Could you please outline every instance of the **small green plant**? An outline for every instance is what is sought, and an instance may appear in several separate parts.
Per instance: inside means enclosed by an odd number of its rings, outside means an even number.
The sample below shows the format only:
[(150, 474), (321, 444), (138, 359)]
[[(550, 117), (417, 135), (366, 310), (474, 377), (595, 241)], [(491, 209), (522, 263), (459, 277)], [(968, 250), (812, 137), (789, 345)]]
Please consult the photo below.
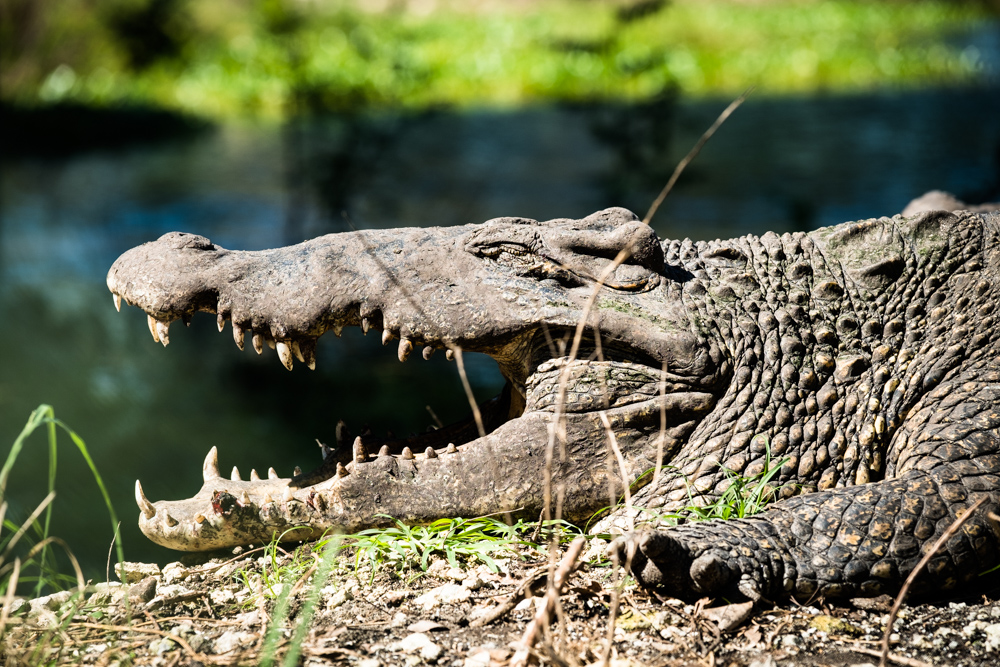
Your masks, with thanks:
[[(113, 534), (117, 534), (118, 520), (106, 488), (83, 439), (63, 422), (57, 419), (51, 406), (42, 404), (32, 412), (24, 428), (15, 440), (0, 472), (0, 581), (0, 594), (12, 594), (18, 583), (33, 582), (35, 586), (34, 595), (39, 597), (45, 589), (62, 590), (73, 585), (83, 585), (83, 578), (78, 565), (64, 542), (58, 538), (50, 535), (52, 504), (55, 494), (57, 459), (58, 430), (62, 429), (68, 435), (86, 461), (103, 496), (109, 512)], [(7, 517), (6, 487), (9, 477), (19, 455), (31, 434), (45, 426), (49, 450), (48, 495), (20, 526)], [(59, 545), (66, 551), (75, 570), (75, 577), (62, 572), (50, 547), (53, 543)], [(11, 562), (15, 547), (23, 540), (31, 545), (24, 559), (16, 558)], [(116, 539), (118, 561), (124, 560), (123, 548), (120, 539)]]
[(719, 464), (725, 475), (729, 485), (717, 499), (707, 505), (697, 505), (692, 502), (682, 510), (690, 520), (699, 521), (717, 519), (725, 520), (748, 517), (761, 512), (770, 503), (776, 500), (781, 487), (774, 487), (771, 481), (788, 459), (788, 456), (772, 462), (769, 444), (765, 439), (765, 458), (762, 471), (746, 477)]
[(536, 524), (520, 521), (511, 526), (493, 517), (470, 518), (440, 519), (426, 526), (409, 526), (398, 520), (391, 527), (365, 530), (355, 534), (344, 536), (345, 546), (355, 547), (355, 567), (359, 566), (365, 558), (371, 565), (373, 574), (381, 563), (392, 563), (400, 573), (413, 564), (418, 564), (421, 570), (427, 570), (430, 554), (442, 553), (453, 567), (459, 567), (459, 557), (480, 561), (495, 573), (499, 570), (493, 556), (499, 553), (514, 553), (513, 546), (518, 545), (539, 548), (535, 544), (523, 538), (524, 534), (534, 530)]

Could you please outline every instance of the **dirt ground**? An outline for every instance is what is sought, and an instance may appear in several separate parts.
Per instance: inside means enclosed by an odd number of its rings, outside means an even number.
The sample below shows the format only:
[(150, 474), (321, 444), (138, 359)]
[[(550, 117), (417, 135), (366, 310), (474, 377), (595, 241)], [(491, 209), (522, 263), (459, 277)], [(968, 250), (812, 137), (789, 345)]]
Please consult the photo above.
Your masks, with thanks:
[[(276, 568), (291, 562), (291, 556), (272, 557), (264, 550), (249, 550), (222, 558), (192, 560), (165, 566), (125, 564), (121, 582), (91, 585), (82, 600), (65, 593), (29, 601), (14, 601), (1, 647), (6, 665), (75, 664), (106, 666), (260, 665), (268, 626), (283, 584), (270, 585)], [(609, 659), (611, 665), (835, 666), (876, 665), (891, 599), (770, 606), (731, 605), (705, 600), (691, 606), (677, 600), (658, 601), (626, 580), (615, 600), (612, 568), (595, 562), (602, 545), (591, 544), (579, 568), (567, 580), (555, 618), (534, 643), (529, 659), (541, 665), (599, 665), (607, 654), (611, 610), (617, 608)], [(498, 562), (497, 573), (477, 562), (453, 569), (445, 559), (432, 557), (426, 573), (411, 565), (399, 573), (393, 564), (357, 568), (346, 553), (321, 590), (297, 664), (372, 667), (391, 665), (502, 666), (512, 664), (526, 630), (544, 598), (549, 567), (546, 557), (526, 550)], [(996, 589), (972, 599), (905, 605), (892, 629), (889, 664), (908, 666), (992, 667), (1000, 663), (1000, 596)], [(278, 664), (282, 664), (312, 588), (305, 568), (314, 560), (307, 556), (290, 595), (289, 614), (275, 643)]]

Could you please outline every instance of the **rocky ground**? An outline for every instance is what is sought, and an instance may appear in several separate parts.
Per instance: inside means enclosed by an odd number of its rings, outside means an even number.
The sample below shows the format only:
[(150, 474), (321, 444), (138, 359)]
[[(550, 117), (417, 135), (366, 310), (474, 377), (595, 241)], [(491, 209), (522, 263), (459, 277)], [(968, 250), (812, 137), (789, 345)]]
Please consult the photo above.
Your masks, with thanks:
[[(292, 586), (287, 618), (273, 644), (281, 665), (312, 590), (308, 569), (316, 560), (306, 550), (292, 556), (259, 548), (200, 562), (172, 563), (166, 566), (126, 564), (120, 574), (123, 581), (90, 586), (83, 597), (66, 592), (34, 600), (8, 600), (5, 636), (0, 642), (6, 665), (75, 664), (106, 666), (257, 665), (267, 651), (267, 630), (284, 586)], [(891, 599), (756, 608), (705, 601), (691, 606), (675, 600), (657, 601), (627, 581), (615, 597), (612, 570), (598, 559), (602, 544), (591, 544), (578, 570), (568, 578), (556, 617), (534, 643), (529, 659), (545, 665), (590, 665), (609, 657), (611, 665), (839, 666), (876, 664)], [(311, 626), (305, 634), (297, 664), (370, 666), (422, 664), (473, 667), (516, 664), (515, 652), (545, 595), (549, 560), (537, 552), (524, 549), (497, 561), (496, 573), (480, 561), (453, 568), (446, 559), (432, 557), (426, 573), (411, 565), (398, 572), (392, 563), (358, 567), (346, 553), (320, 592)], [(964, 667), (1000, 665), (1000, 596), (996, 590), (971, 600), (904, 606), (892, 629), (890, 664), (917, 667), (926, 665)], [(617, 609), (611, 652), (607, 654), (611, 609)]]

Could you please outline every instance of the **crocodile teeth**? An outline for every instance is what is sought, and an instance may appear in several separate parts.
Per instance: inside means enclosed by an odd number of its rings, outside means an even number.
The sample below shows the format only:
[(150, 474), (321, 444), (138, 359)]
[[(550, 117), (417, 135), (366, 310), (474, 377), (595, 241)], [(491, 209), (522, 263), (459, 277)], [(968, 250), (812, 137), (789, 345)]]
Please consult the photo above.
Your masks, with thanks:
[(336, 475), (339, 477), (345, 477), (349, 475), (349, 471), (345, 468), (343, 464), (338, 462), (336, 470)]
[(327, 444), (320, 442), (317, 438), (317, 442), (321, 449), (322, 459), (325, 461), (327, 457), (329, 457), (332, 452), (331, 448)]
[(157, 333), (161, 343), (165, 348), (169, 343), (169, 323), (157, 320), (156, 325)]
[(201, 524), (203, 523), (207, 520), (205, 516), (204, 515), (199, 513), (194, 519), (194, 520), (197, 524)]
[(160, 341), (157, 329), (157, 321), (151, 315), (147, 315), (147, 322), (149, 329), (154, 341), (158, 343)]
[(249, 496), (246, 490), (244, 489), (241, 494), (239, 498), (239, 502), (241, 506), (246, 507), (250, 505), (251, 501)]
[(454, 351), (450, 348), (446, 350), (446, 356), (447, 360), (451, 361), (454, 360), (455, 356)]
[(156, 509), (144, 494), (139, 480), (137, 480), (135, 486), (135, 495), (136, 501), (144, 517), (148, 520), (153, 518), (156, 514)]
[(380, 449), (378, 453), (378, 457), (381, 458), (385, 458), (389, 456), (389, 449), (387, 445), (383, 445)]
[(271, 479), (278, 479), (278, 475), (274, 468), (270, 467), (268, 470), (268, 478)]
[(422, 355), (425, 360), (429, 360), (433, 355), (435, 351), (434, 347), (429, 346), (425, 346), (422, 351)]
[(370, 322), (366, 317), (361, 319), (361, 329), (366, 336), (370, 328)]
[(382, 342), (383, 346), (387, 345), (393, 338), (393, 335), (389, 329), (384, 329), (382, 335)]
[(121, 297), (118, 293), (113, 293), (113, 300), (117, 311), (120, 312), (121, 308)]
[(341, 337), (343, 329), (343, 326), (339, 325), (334, 325), (332, 328), (333, 332), (337, 338)]
[(256, 470), (257, 469), (252, 469), (250, 475), (250, 480), (253, 481), (260, 481), (261, 479), (259, 475)]
[(320, 494), (316, 494), (313, 500), (318, 511), (322, 512), (326, 511), (327, 507), (327, 503), (324, 497)]
[(218, 465), (218, 454), (217, 449), (214, 445), (210, 450), (205, 459), (203, 465), (203, 481), (207, 482), (214, 479), (220, 479), (221, 476)]
[(289, 344), (283, 341), (277, 341), (276, 346), (279, 359), (286, 369), (290, 371), (293, 369), (293, 363), (292, 352)]
[(234, 320), (233, 325), (233, 335), (234, 341), (238, 348), (242, 351), (244, 348), (244, 331)]
[(402, 338), (399, 343), (397, 353), (400, 362), (404, 362), (407, 360), (413, 349), (413, 343), (406, 338)]
[(437, 458), (437, 454), (433, 447), (428, 447), (425, 452), (426, 457), (429, 459)]
[(300, 476), (302, 473), (301, 467), (297, 466), (295, 466), (293, 470), (293, 476)]
[(252, 342), (253, 348), (258, 355), (262, 354), (263, 346), (263, 339), (261, 335), (255, 332), (252, 338)]
[(272, 338), (268, 338), (267, 337), (266, 342), (269, 348), (273, 350), (276, 349), (276, 341)]
[(165, 513), (165, 521), (167, 526), (171, 527), (175, 526), (179, 523), (178, 520), (173, 517), (168, 513)]
[(240, 473), (237, 467), (234, 466), (230, 476), (231, 481), (242, 481)]
[(446, 448), (446, 453), (456, 453), (458, 450), (455, 444), (453, 443), (449, 443)]
[(291, 344), (291, 349), (293, 354), (297, 360), (301, 363), (305, 363), (306, 360), (302, 352), (298, 341), (293, 341)]
[(401, 455), (402, 459), (407, 460), (413, 460), (414, 456), (411, 449), (408, 447), (404, 447)]
[(352, 451), (354, 461), (358, 463), (363, 463), (367, 460), (368, 454), (367, 450), (362, 441), (360, 436), (354, 440)]
[(287, 502), (293, 500), (293, 493), (291, 488), (286, 486), (283, 493), (283, 500)]
[(273, 503), (273, 499), (269, 492), (265, 492), (264, 501), (265, 504), (268, 504)]
[(217, 326), (219, 333), (223, 332), (225, 325), (225, 317), (221, 311), (217, 313)]

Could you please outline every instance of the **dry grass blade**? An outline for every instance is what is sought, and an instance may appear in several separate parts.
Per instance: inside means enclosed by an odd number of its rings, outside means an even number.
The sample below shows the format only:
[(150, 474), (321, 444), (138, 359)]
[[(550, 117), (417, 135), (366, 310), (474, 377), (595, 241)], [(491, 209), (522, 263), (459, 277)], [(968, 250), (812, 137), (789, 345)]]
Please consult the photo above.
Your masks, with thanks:
[(546, 593), (545, 599), (537, 611), (522, 637), (519, 647), (509, 663), (510, 667), (525, 667), (528, 662), (532, 649), (539, 636), (547, 625), (550, 616), (556, 606), (558, 598), (567, 581), (569, 576), (576, 568), (580, 556), (587, 539), (581, 536), (576, 538), (571, 544), (556, 570)]
[(55, 536), (50, 536), (34, 545), (27, 555), (25, 560), (29, 560), (35, 556), (51, 543), (57, 544), (63, 548), (70, 561), (77, 579), (78, 588), (82, 591), (87, 584), (78, 561), (65, 541)]
[[(1, 563), (9, 554), (26, 532), (36, 521), (41, 514), (52, 501), (55, 497), (55, 493), (53, 490), (44, 498), (32, 513), (23, 523), (7, 545), (4, 551), (0, 556)], [(6, 568), (0, 569), (0, 575), (7, 569)]]
[(747, 98), (753, 91), (755, 87), (751, 86), (740, 96), (735, 100), (721, 113), (713, 124), (705, 132), (691, 150), (678, 164), (667, 183), (654, 201), (643, 220), (648, 225), (661, 204), (672, 189), (688, 164), (693, 161), (703, 147), (725, 121)]
[(458, 346), (450, 345), (449, 349), (453, 351), (456, 363), (467, 398), (471, 407), (478, 431), (480, 437), (485, 437), (486, 434), (482, 417), (481, 412), (476, 401), (465, 369), (462, 348)]
[(19, 558), (15, 558), (13, 565), (13, 571), (7, 583), (7, 590), (4, 599), (2, 610), (0, 610), (0, 639), (4, 636), (14, 598), (14, 594), (19, 580), (21, 562)]
[(924, 555), (911, 572), (905, 581), (891, 608), (881, 643), (881, 650), (879, 667), (886, 667), (889, 653), (889, 640), (893, 626), (900, 608), (913, 582), (927, 564), (972, 516), (990, 497), (984, 495), (963, 514), (957, 518)]
[(625, 501), (625, 505), (627, 509), (629, 526), (630, 531), (634, 529), (634, 520), (632, 510), (632, 503), (630, 487), (625, 461), (612, 428), (606, 412), (602, 410), (599, 415), (605, 430), (608, 440), (609, 446), (616, 460), (620, 470), (622, 485), (624, 491)]

